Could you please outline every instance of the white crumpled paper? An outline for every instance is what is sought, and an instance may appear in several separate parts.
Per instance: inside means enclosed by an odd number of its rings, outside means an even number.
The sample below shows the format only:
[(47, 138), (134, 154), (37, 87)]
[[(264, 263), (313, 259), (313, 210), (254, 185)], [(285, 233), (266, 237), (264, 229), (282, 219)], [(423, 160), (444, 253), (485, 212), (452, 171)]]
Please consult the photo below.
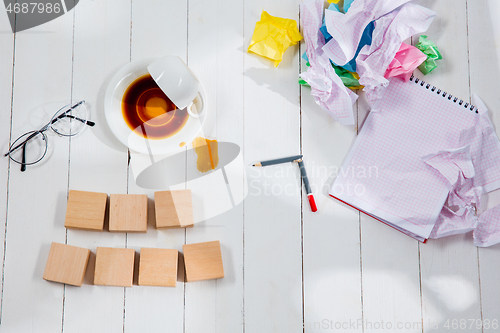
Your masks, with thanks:
[(322, 48), (326, 55), (335, 63), (340, 66), (344, 65), (352, 59), (353, 59), (361, 38), (363, 31), (370, 22), (376, 20), (411, 0), (355, 0), (352, 4), (346, 14), (334, 11), (325, 11), (325, 23), (328, 32), (333, 38)]
[(482, 192), (482, 187), (474, 184), (475, 171), (470, 152), (470, 146), (468, 145), (461, 148), (443, 151), (423, 157), (424, 162), (440, 172), (443, 177), (447, 179), (450, 189), (448, 197), (429, 237), (432, 238), (438, 238), (451, 235), (468, 232), (475, 229), (478, 223), (478, 219), (476, 213), (480, 206), (480, 200)]
[(400, 8), (375, 21), (375, 28), (373, 32), (371, 45), (367, 45), (362, 48), (356, 60), (357, 67), (357, 71), (360, 77), (359, 81), (361, 85), (364, 85), (368, 100), (372, 105), (381, 95), (382, 89), (388, 86), (389, 82), (384, 76), (386, 70), (395, 56), (403, 41), (412, 36), (423, 32), (427, 30), (436, 14), (434, 11), (412, 3), (407, 3)]
[(310, 65), (306, 73), (303, 73), (299, 76), (306, 81), (311, 87), (311, 93), (314, 97), (315, 101), (336, 120), (345, 125), (350, 125), (354, 124), (354, 116), (352, 106), (358, 96), (349, 89), (345, 87), (340, 78), (332, 67), (329, 59), (322, 50), (325, 43), (324, 37), (318, 28), (321, 28), (324, 9), (324, 2), (321, 0), (307, 0), (301, 3), (301, 17), (303, 34), (307, 47), (307, 54)]
[(425, 162), (440, 172), (448, 181), (450, 185), (450, 191), (446, 202), (429, 237), (436, 238), (473, 231), (475, 245), (481, 247), (490, 246), (500, 242), (500, 205), (494, 207), (479, 215), (482, 194), (500, 188), (500, 142), (489, 119), (486, 106), (478, 96), (474, 94), (473, 100), (480, 113), (474, 126), (462, 132), (458, 140), (458, 144), (466, 144), (466, 146), (455, 150), (443, 151), (423, 157)]

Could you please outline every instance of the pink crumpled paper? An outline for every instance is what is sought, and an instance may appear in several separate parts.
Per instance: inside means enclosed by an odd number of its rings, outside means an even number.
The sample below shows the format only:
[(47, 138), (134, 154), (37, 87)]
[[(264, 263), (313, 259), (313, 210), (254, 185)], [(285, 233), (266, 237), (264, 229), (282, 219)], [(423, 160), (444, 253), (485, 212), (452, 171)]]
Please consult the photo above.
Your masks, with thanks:
[(414, 70), (427, 59), (427, 55), (415, 47), (402, 42), (401, 45), (394, 58), (385, 72), (384, 77), (387, 79), (391, 77), (396, 77), (400, 78), (404, 81), (408, 81), (410, 78)]

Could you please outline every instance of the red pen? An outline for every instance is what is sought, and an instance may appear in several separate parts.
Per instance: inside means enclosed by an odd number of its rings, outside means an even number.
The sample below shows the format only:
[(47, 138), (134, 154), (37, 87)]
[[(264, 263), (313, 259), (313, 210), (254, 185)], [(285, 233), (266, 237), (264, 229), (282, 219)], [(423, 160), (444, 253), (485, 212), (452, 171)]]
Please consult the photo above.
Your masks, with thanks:
[(302, 179), (305, 187), (307, 196), (310, 206), (312, 212), (316, 212), (317, 208), (313, 194), (309, 183), (306, 171), (302, 157), (298, 162), (301, 174)]

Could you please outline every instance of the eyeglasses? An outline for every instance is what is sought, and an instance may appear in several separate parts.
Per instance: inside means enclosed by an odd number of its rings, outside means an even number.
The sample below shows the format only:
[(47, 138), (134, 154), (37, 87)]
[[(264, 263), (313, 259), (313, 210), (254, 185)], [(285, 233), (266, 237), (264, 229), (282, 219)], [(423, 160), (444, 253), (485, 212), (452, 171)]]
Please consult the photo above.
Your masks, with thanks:
[(87, 120), (87, 110), (84, 99), (74, 105), (68, 104), (57, 111), (48, 123), (39, 130), (27, 132), (16, 139), (12, 145), (10, 145), (9, 150), (4, 156), (8, 156), (13, 161), (21, 165), (21, 171), (24, 172), (27, 165), (32, 165), (41, 161), (47, 154), (48, 147), (46, 131), (52, 129), (58, 135), (68, 137), (74, 136), (87, 126), (93, 127), (95, 123), (91, 121)]

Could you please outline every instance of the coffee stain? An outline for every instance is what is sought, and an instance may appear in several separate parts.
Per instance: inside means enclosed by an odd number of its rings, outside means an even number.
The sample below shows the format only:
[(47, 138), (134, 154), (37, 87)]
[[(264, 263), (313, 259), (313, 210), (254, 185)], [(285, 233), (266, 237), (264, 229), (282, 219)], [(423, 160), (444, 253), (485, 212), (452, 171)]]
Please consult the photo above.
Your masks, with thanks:
[(218, 144), (217, 140), (212, 140), (201, 137), (198, 137), (193, 140), (192, 144), (194, 149), (197, 155), (197, 170), (203, 173), (213, 170), (217, 167), (219, 162), (218, 149)]

